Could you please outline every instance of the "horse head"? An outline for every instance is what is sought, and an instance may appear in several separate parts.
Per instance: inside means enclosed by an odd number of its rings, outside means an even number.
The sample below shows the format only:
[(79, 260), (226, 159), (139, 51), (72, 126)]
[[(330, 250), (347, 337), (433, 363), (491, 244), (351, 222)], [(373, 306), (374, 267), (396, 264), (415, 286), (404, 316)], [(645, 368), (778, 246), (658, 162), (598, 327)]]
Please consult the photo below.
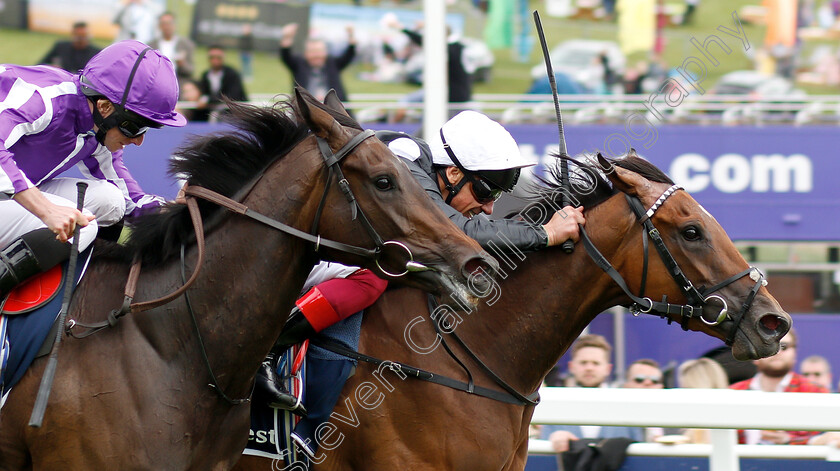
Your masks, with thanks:
[[(387, 279), (398, 281), (440, 294), (470, 305), (476, 305), (477, 295), (488, 291), (491, 281), (487, 274), (494, 274), (498, 264), (479, 245), (454, 225), (427, 195), (405, 166), (379, 139), (362, 139), (340, 162), (339, 175), (331, 184), (340, 187), (342, 191), (330, 190), (323, 195), (323, 206), (332, 216), (317, 222), (322, 237), (365, 241), (381, 250), (374, 261), (324, 248), (323, 252), (331, 258), (358, 265), (368, 266)], [(334, 156), (340, 159), (348, 142), (361, 138), (362, 130), (333, 93), (328, 95), (323, 105), (303, 89), (295, 89), (296, 109), (311, 130), (316, 143), (314, 150), (328, 160)], [(328, 170), (328, 178), (333, 178), (333, 170)], [(346, 237), (349, 230), (353, 237)]]
[[(629, 289), (645, 302), (637, 302), (635, 308), (640, 312), (652, 311), (679, 322), (687, 329), (702, 331), (724, 340), (732, 346), (733, 355), (740, 360), (765, 357), (775, 354), (779, 349), (779, 341), (789, 330), (792, 320), (766, 288), (763, 274), (748, 264), (715, 218), (685, 191), (676, 186), (666, 177), (654, 181), (631, 170), (632, 165), (615, 165), (598, 155), (599, 165), (631, 210), (626, 212), (627, 232), (621, 243), (629, 246), (619, 252), (628, 255), (612, 262), (628, 280), (642, 280)], [(639, 223), (648, 219), (650, 224), (639, 233)], [(642, 203), (633, 211), (633, 197)], [(660, 238), (665, 249), (657, 248), (656, 238)]]

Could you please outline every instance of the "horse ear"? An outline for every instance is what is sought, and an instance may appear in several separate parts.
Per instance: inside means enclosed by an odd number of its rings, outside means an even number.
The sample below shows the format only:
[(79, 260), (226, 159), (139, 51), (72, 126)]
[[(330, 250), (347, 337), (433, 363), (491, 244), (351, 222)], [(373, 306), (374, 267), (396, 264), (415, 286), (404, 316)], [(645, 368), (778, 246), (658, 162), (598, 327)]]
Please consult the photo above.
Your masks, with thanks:
[(349, 113), (346, 110), (342, 102), (337, 95), (336, 89), (330, 89), (326, 96), (324, 100), (324, 104), (346, 116), (350, 117)]
[(628, 195), (641, 197), (639, 190), (647, 186), (647, 180), (637, 173), (627, 170), (615, 165), (598, 153), (597, 156), (600, 167), (604, 172), (615, 188)]
[(333, 132), (342, 126), (326, 111), (311, 103), (318, 101), (304, 89), (300, 87), (295, 87), (295, 97), (297, 105), (297, 109), (301, 116), (315, 135), (322, 138), (326, 138)]

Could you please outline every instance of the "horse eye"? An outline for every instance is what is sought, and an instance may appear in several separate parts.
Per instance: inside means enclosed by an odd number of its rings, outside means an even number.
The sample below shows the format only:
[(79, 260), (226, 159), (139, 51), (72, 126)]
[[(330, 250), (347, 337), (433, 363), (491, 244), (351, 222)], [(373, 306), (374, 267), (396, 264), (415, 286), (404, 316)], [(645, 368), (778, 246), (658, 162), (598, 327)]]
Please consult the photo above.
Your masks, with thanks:
[(701, 233), (699, 229), (694, 226), (690, 226), (683, 230), (682, 234), (685, 240), (690, 241), (695, 241), (701, 239)]
[(393, 189), (394, 187), (389, 177), (384, 177), (384, 176), (376, 179), (374, 183), (378, 190), (385, 191)]

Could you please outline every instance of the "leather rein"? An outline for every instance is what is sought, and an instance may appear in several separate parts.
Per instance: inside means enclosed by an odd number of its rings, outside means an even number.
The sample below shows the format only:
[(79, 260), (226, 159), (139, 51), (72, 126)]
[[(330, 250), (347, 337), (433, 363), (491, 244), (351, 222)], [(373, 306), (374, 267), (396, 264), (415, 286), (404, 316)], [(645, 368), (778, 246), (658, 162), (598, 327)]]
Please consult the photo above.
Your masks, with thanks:
[[(272, 228), (314, 244), (314, 252), (324, 247), (374, 260), (383, 272), (390, 276), (401, 276), (411, 271), (428, 269), (413, 260), (413, 255), (406, 245), (396, 241), (383, 241), (359, 205), (340, 167), (340, 162), (365, 140), (374, 136), (373, 130), (365, 130), (352, 138), (334, 154), (324, 139), (316, 137), (319, 149), (329, 172), (328, 179), (317, 210), (311, 233), (297, 229), (253, 210), (246, 205), (204, 187), (193, 185), (185, 185), (184, 194), (195, 234), (198, 253), (196, 265), (189, 279), (175, 291), (159, 298), (141, 302), (133, 302), (141, 268), (141, 262), (139, 257), (132, 263), (124, 293), (124, 300), (121, 307), (110, 312), (106, 321), (90, 324), (84, 324), (71, 319), (65, 329), (68, 335), (78, 338), (84, 338), (106, 328), (114, 326), (120, 318), (130, 313), (138, 313), (164, 305), (183, 295), (196, 280), (203, 264), (205, 256), (204, 226), (196, 199), (201, 199), (214, 203), (231, 212), (248, 217)], [(351, 206), (353, 220), (358, 218), (374, 242), (375, 247), (371, 249), (351, 245), (323, 238), (317, 234), (318, 225), (333, 175), (337, 176), (339, 188)], [(382, 269), (379, 263), (379, 258), (386, 245), (396, 245), (402, 248), (408, 253), (409, 259), (406, 270), (402, 273), (390, 273)], [(72, 330), (76, 326), (89, 329), (81, 334), (74, 334)], [(255, 180), (242, 199), (246, 196), (259, 180)]]

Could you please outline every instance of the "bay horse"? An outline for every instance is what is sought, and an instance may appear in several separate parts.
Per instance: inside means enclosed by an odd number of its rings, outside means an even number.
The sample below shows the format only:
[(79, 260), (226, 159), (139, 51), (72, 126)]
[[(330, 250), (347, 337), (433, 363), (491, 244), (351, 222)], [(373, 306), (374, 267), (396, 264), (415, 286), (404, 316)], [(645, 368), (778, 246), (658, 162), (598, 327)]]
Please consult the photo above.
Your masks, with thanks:
[[(572, 185), (572, 201), (579, 201), (586, 209), (586, 230), (591, 243), (609, 263), (594, 264), (582, 240), (568, 256), (558, 246), (528, 254), (496, 254), (502, 265), (497, 295), (488, 296), (475, 312), (438, 311), (431, 317), (425, 292), (404, 288), (387, 291), (364, 315), (358, 352), (388, 361), (379, 366), (360, 361), (354, 375), (346, 382), (313, 466), (317, 470), (506, 470), (524, 470), (528, 444), (528, 429), (534, 408), (532, 402), (544, 377), (594, 317), (612, 306), (645, 303), (634, 307), (637, 312), (654, 308), (643, 300), (658, 300), (667, 294), (666, 317), (684, 323), (684, 327), (730, 341), (736, 359), (767, 357), (778, 351), (779, 341), (791, 324), (791, 318), (765, 288), (762, 274), (751, 269), (716, 220), (686, 192), (677, 190), (670, 179), (652, 164), (632, 154), (614, 162), (599, 161), (611, 185), (595, 171), (585, 172), (589, 184)], [(652, 245), (644, 244), (637, 215), (627, 195), (640, 199), (647, 216), (681, 271), (694, 286), (709, 286), (703, 317), (678, 315), (692, 304)], [(544, 208), (559, 208), (561, 189), (549, 181), (540, 199), (519, 213), (531, 220), (542, 222), (554, 213)], [(416, 379), (412, 371), (389, 362), (399, 362), (461, 382), (464, 388), (470, 381), (464, 365), (474, 378), (476, 394)], [(282, 469), (269, 459), (244, 454), (235, 471)], [(610, 264), (627, 284), (631, 297), (605, 271)], [(719, 322), (720, 303), (730, 306), (726, 319)], [(479, 389), (491, 390), (501, 401), (481, 396)], [(445, 351), (449, 349), (464, 363), (462, 367)], [(448, 331), (454, 332), (464, 343), (455, 341)]]
[[(317, 246), (204, 200), (199, 202), (202, 217), (208, 219), (205, 258), (201, 267), (189, 216), (183, 204), (170, 203), (160, 213), (143, 218), (133, 228), (128, 247), (95, 256), (75, 294), (67, 317), (78, 324), (70, 332), (81, 336), (78, 325), (104, 320), (109, 311), (121, 305), (131, 259), (144, 260), (135, 295), (138, 300), (154, 299), (181, 286), (189, 270), (201, 270), (186, 294), (160, 307), (122, 317), (118, 323), (84, 339), (66, 336), (42, 428), (27, 427), (46, 358), (37, 359), (17, 385), (11, 390), (0, 413), (0, 470), (100, 469), (209, 470), (230, 469), (246, 445), (249, 423), (249, 398), (257, 368), (274, 343), (316, 259)], [(431, 202), (403, 164), (383, 144), (342, 113), (320, 103), (303, 90), (296, 90), (296, 98), (268, 108), (232, 104), (232, 130), (194, 139), (173, 158), (170, 172), (188, 181), (188, 193), (201, 186), (237, 200), (251, 211), (306, 232), (318, 225), (318, 255), (380, 270), (379, 266), (406, 266), (407, 249), (413, 254), (413, 263), (432, 269), (407, 275), (404, 282), (445, 294), (451, 289), (466, 291), (467, 276), (476, 268), (494, 269), (476, 242), (467, 237)], [(328, 239), (371, 247), (373, 235), (400, 243), (396, 251), (382, 249), (378, 259), (344, 254), (327, 246)], [(331, 158), (344, 174), (341, 181), (325, 169)]]

